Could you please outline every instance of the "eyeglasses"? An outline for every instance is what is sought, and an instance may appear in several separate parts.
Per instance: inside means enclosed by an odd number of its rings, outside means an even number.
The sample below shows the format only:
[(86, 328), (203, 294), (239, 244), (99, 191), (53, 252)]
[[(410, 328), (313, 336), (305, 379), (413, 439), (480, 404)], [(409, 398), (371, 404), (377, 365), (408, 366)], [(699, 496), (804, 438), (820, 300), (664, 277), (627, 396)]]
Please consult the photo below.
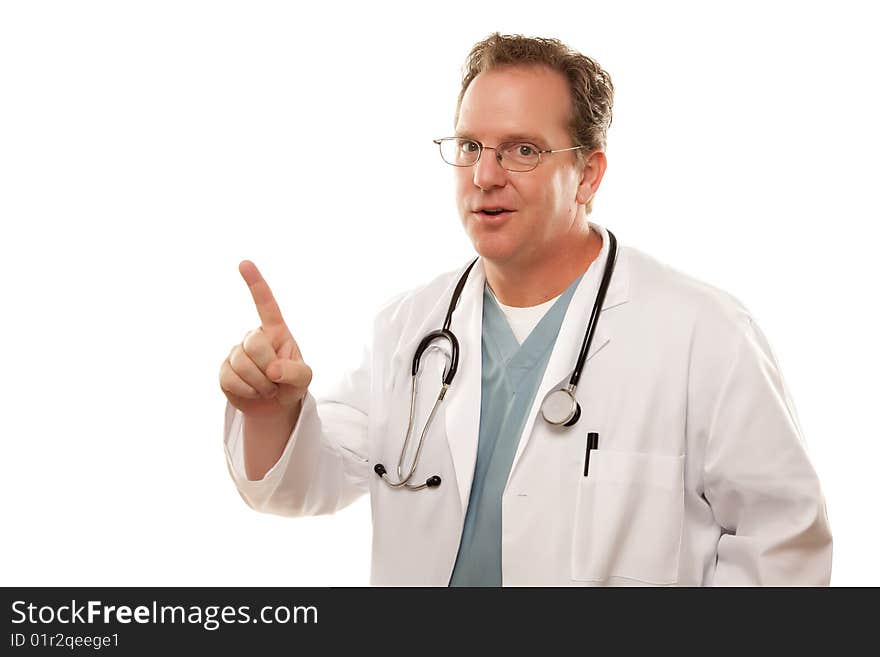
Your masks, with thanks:
[(502, 143), (495, 147), (488, 147), (473, 139), (451, 137), (433, 140), (439, 147), (442, 159), (448, 164), (459, 167), (466, 167), (475, 165), (479, 161), (483, 150), (494, 150), (496, 159), (501, 167), (512, 172), (527, 172), (535, 169), (540, 163), (542, 155), (575, 150), (586, 147), (582, 145), (561, 149), (541, 149), (534, 144), (523, 141), (515, 141)]

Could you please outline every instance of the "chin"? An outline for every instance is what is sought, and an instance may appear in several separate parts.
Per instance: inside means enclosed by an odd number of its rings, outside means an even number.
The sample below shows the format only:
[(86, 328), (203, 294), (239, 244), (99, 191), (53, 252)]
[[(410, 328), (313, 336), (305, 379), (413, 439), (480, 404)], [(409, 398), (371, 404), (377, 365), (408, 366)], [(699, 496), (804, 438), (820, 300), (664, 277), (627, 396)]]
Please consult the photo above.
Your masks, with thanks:
[(519, 250), (514, 242), (500, 235), (492, 235), (480, 234), (474, 235), (473, 233), (469, 236), (476, 252), (482, 257), (487, 260), (495, 262), (503, 262), (512, 258)]

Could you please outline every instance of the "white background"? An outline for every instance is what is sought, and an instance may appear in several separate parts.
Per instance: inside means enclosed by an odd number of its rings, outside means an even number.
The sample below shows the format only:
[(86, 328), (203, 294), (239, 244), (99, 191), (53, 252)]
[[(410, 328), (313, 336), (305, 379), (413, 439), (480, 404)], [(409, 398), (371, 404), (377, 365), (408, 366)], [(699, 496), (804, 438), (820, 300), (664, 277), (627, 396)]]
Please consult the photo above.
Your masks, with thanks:
[(0, 5), (0, 269), (3, 285), (0, 585), (367, 585), (369, 576), (370, 520), (367, 498), (334, 516), (294, 520), (255, 513), (240, 499), (226, 471), (221, 442), (224, 399), (216, 380), (227, 351), (259, 322), (236, 265), (245, 257), (258, 263), (273, 289), (321, 389), (356, 363), (372, 314), (385, 299), (465, 262), (473, 253), (454, 210), (452, 178), (430, 139), (450, 134), (462, 63), (472, 43), (495, 31), (557, 37), (601, 62), (617, 89), (606, 174), (592, 215), (625, 242), (735, 295), (751, 310), (773, 346), (798, 409), (806, 442), (826, 494), (834, 538), (834, 585), (880, 585), (877, 551), (878, 408), (878, 169), (877, 24), (866, 3), (478, 2), (386, 5), (380, 3), (152, 2), (7, 2)]

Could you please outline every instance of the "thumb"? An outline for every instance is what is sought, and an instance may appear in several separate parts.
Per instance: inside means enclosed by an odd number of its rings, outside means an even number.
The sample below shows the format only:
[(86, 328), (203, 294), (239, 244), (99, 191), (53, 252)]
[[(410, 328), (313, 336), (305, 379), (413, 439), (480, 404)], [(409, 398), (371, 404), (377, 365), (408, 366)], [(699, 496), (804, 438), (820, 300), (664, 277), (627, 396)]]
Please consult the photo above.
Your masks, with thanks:
[(312, 377), (312, 372), (310, 367), (300, 360), (278, 359), (269, 364), (266, 370), (267, 375), (273, 382), (304, 388), (310, 384)]

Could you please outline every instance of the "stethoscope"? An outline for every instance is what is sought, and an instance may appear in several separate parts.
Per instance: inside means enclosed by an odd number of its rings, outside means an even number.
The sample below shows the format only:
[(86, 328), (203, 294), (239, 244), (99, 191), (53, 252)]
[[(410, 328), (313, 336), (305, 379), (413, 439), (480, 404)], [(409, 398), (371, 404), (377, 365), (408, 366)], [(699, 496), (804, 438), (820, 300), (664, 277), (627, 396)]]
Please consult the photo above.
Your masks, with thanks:
[[(441, 479), (439, 475), (430, 476), (423, 484), (415, 485), (409, 483), (418, 465), (424, 438), (440, 404), (451, 384), (457, 370), (459, 358), (459, 343), (450, 328), (453, 313), (470, 272), (477, 260), (476, 258), (466, 269), (459, 280), (453, 293), (442, 329), (430, 332), (422, 339), (414, 355), (411, 373), (411, 400), (407, 432), (397, 467), (398, 482), (390, 481), (384, 464), (376, 463), (374, 470), (391, 488), (405, 488), (413, 491), (441, 486)], [(609, 229), (610, 246), (609, 252), (576, 365), (567, 385), (553, 390), (546, 395), (541, 406), (541, 414), (547, 422), (555, 426), (573, 426), (581, 416), (581, 408), (574, 396), (592, 340), (597, 322), (618, 255), (617, 240)], [(437, 339), (445, 339), (451, 347), (451, 356), (438, 397), (433, 406), (419, 440), (413, 462), (407, 474), (403, 476), (403, 465), (412, 430), (417, 386), (417, 378), (421, 357), (427, 348)]]

